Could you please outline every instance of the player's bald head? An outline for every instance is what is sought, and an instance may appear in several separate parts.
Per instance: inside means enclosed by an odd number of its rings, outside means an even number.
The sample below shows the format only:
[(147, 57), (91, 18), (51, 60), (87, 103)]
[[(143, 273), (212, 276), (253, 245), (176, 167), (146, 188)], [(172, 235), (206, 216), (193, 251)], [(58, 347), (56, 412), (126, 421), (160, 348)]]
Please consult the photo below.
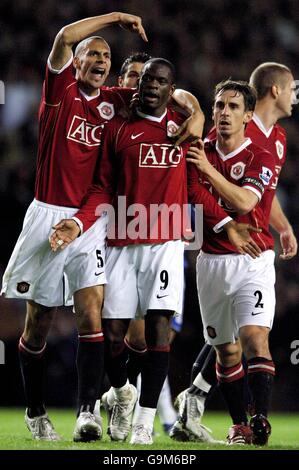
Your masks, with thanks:
[(266, 96), (271, 90), (272, 86), (278, 85), (284, 88), (289, 78), (292, 73), (288, 67), (283, 64), (278, 63), (274, 62), (267, 62), (259, 65), (252, 73), (250, 77), (250, 85), (256, 89), (258, 100), (260, 100)]
[(94, 41), (98, 41), (102, 43), (110, 50), (110, 47), (106, 40), (103, 37), (99, 36), (91, 36), (79, 42), (75, 50), (74, 56), (76, 57), (80, 57), (86, 50), (90, 44), (90, 43)]

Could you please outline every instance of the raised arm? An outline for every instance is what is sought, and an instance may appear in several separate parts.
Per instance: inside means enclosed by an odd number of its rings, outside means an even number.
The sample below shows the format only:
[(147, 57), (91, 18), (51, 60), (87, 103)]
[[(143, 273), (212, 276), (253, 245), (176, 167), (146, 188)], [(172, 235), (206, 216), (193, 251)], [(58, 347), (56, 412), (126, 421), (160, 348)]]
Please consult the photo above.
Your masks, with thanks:
[(175, 135), (177, 139), (175, 143), (178, 147), (183, 141), (187, 141), (191, 142), (196, 141), (202, 137), (203, 130), (205, 119), (205, 117), (202, 111), (199, 103), (196, 97), (192, 94), (184, 90), (180, 89), (176, 89), (172, 96), (173, 100), (184, 110), (188, 112), (190, 115), (184, 122), (180, 127)]
[(288, 260), (292, 258), (297, 254), (298, 244), (291, 225), (283, 211), (276, 195), (275, 196), (272, 203), (270, 215), (270, 224), (273, 228), (280, 236), (280, 240), (282, 251), (280, 258), (284, 260)]
[(72, 53), (72, 46), (76, 43), (96, 33), (102, 29), (113, 24), (118, 24), (123, 28), (139, 34), (145, 42), (147, 39), (146, 34), (143, 27), (141, 18), (137, 16), (119, 12), (115, 12), (107, 14), (88, 18), (75, 22), (64, 27), (60, 30), (55, 38), (49, 58), (53, 69), (59, 70), (70, 60)]

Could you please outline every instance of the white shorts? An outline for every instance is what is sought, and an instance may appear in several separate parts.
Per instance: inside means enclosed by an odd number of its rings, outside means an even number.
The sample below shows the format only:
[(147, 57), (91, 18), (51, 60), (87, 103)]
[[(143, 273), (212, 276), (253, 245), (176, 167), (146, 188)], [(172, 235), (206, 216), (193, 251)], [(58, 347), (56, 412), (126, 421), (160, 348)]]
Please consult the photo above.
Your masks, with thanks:
[(197, 259), (197, 285), (205, 338), (209, 344), (216, 345), (233, 342), (239, 335), (239, 329), (246, 325), (257, 325), (272, 328), (275, 309), (275, 276), (274, 261), (275, 253), (271, 249), (262, 253), (259, 258), (254, 259), (247, 255), (214, 255), (201, 252)]
[(184, 281), (184, 269), (183, 265), (184, 243), (179, 240), (159, 244), (143, 245), (130, 245), (123, 247), (115, 247), (107, 248), (106, 263), (106, 272), (108, 283), (105, 287), (104, 304), (102, 317), (107, 319), (130, 318), (143, 318), (149, 309), (166, 310), (181, 313)]
[(19, 298), (27, 300), (33, 300), (42, 305), (50, 307), (65, 305), (72, 305), (72, 294), (80, 289), (106, 283), (105, 270), (105, 245), (107, 217), (102, 217), (87, 231), (62, 251), (52, 252), (49, 243), (49, 237), (53, 231), (52, 226), (56, 224), (62, 219), (71, 218), (79, 209), (55, 206), (34, 200), (28, 208), (24, 221), (22, 230), (3, 277), (1, 293), (10, 298)]

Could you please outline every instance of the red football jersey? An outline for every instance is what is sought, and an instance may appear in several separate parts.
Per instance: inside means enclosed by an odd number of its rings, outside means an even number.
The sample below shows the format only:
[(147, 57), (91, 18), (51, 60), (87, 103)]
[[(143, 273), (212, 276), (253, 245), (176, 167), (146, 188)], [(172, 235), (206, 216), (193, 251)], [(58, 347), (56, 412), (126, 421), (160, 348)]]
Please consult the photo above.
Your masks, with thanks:
[[(262, 122), (256, 114), (254, 113), (252, 118), (245, 130), (245, 136), (251, 138), (253, 143), (265, 149), (271, 153), (275, 159), (275, 174), (271, 183), (271, 189), (275, 190), (277, 186), (280, 173), (286, 159), (287, 142), (285, 129), (278, 124), (273, 125), (270, 129), (266, 130)], [(206, 136), (205, 141), (210, 141), (216, 139), (216, 131), (214, 126)]]
[(102, 130), (105, 123), (112, 119), (119, 109), (130, 102), (133, 91), (130, 89), (101, 87), (97, 97), (89, 97), (81, 92), (73, 75), (72, 61), (70, 60), (59, 73), (54, 73), (47, 64), (42, 97), (39, 112), (39, 137), (35, 194), (35, 198), (40, 201), (59, 206), (74, 207), (80, 207), (83, 198), (92, 180), (98, 156)]
[(256, 114), (254, 114), (252, 120), (248, 124), (245, 132), (247, 136), (251, 138), (252, 142), (261, 147), (265, 149), (271, 153), (275, 159), (275, 174), (272, 181), (271, 185), (271, 189), (275, 190), (277, 186), (281, 170), (286, 160), (287, 141), (286, 137), (286, 133), (285, 129), (278, 124), (276, 124), (267, 131), (264, 127), (262, 122)]
[[(86, 231), (95, 220), (96, 208), (102, 203), (109, 203), (113, 202), (116, 209), (123, 203), (123, 212), (116, 211), (116, 224), (117, 228), (113, 234), (108, 229), (108, 244), (112, 246), (122, 246), (130, 244), (151, 243), (159, 243), (178, 238), (188, 234), (189, 229), (187, 211), (188, 198), (187, 193), (187, 168), (185, 156), (189, 146), (184, 144), (180, 147), (174, 147), (172, 135), (185, 118), (173, 110), (168, 109), (164, 116), (159, 119), (151, 116), (146, 116), (141, 113), (129, 121), (118, 116), (106, 126), (103, 133), (102, 152), (98, 170), (98, 183), (93, 185), (90, 189), (84, 205), (76, 215), (83, 223)], [(209, 215), (208, 222), (215, 226), (224, 219), (227, 219), (227, 215), (203, 186), (198, 184), (198, 173), (196, 172), (195, 182), (189, 184), (192, 203), (203, 203), (205, 207), (205, 213)], [(134, 229), (137, 224), (133, 221), (136, 216), (136, 209), (138, 216), (143, 214), (143, 218), (138, 227), (138, 236), (134, 237)], [(160, 212), (155, 210), (163, 204), (165, 211)], [(175, 209), (174, 213), (167, 209), (171, 207)], [(125, 196), (121, 203), (119, 198)], [(165, 231), (166, 227), (170, 230)]]
[[(247, 138), (245, 142), (237, 149), (229, 154), (225, 155), (220, 151), (215, 140), (210, 141), (205, 143), (205, 149), (207, 157), (214, 167), (229, 181), (234, 184), (253, 191), (259, 197), (259, 202), (252, 211), (244, 215), (238, 215), (236, 211), (227, 205), (220, 197), (209, 181), (202, 174), (202, 181), (209, 189), (220, 205), (238, 222), (245, 222), (262, 229), (262, 233), (252, 233), (251, 236), (262, 250), (273, 249), (273, 239), (269, 231), (269, 218), (273, 196), (273, 192), (271, 189), (271, 183), (275, 173), (275, 160), (270, 153), (252, 143), (250, 138)], [(204, 225), (204, 234), (203, 251), (208, 253), (223, 254), (236, 252), (235, 248), (230, 244), (225, 233), (221, 232), (216, 234), (210, 230), (208, 226)]]

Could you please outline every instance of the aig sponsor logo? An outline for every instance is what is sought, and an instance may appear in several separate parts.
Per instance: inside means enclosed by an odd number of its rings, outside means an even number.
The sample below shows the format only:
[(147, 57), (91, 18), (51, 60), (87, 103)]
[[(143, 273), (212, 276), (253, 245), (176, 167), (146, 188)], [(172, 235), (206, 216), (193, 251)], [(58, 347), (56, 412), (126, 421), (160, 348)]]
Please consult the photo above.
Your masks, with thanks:
[(74, 141), (85, 145), (91, 147), (95, 146), (99, 146), (101, 142), (101, 136), (102, 130), (104, 126), (103, 124), (99, 125), (95, 125), (91, 124), (85, 119), (79, 116), (75, 115), (72, 120), (70, 127), (68, 131), (67, 138)]
[(140, 146), (139, 162), (139, 166), (142, 167), (160, 168), (177, 167), (179, 164), (183, 156), (182, 149), (181, 147), (175, 147), (170, 144), (146, 144), (142, 143)]

